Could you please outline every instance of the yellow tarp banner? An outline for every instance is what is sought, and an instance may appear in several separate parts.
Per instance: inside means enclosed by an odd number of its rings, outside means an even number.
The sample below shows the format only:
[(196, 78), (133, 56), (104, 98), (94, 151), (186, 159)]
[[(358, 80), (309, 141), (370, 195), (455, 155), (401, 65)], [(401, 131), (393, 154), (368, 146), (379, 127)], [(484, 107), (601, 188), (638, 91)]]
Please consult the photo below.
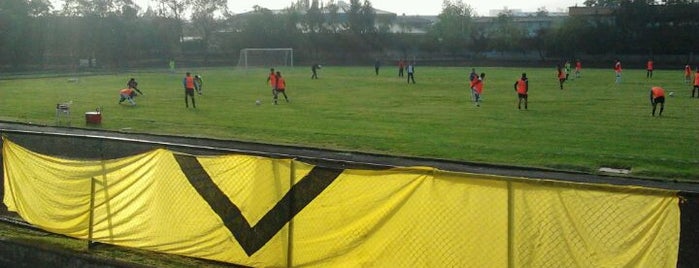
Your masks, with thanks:
[[(679, 208), (676, 192), (627, 187), (575, 184), (448, 172), (427, 168), (402, 168), (386, 170), (332, 170), (291, 160), (238, 155), (199, 157), (183, 155), (160, 149), (126, 158), (100, 161), (67, 160), (33, 153), (5, 139), (3, 145), (5, 204), (30, 223), (46, 230), (82, 239), (88, 239), (90, 227), (90, 202), (94, 202), (92, 239), (100, 242), (258, 267), (358, 267), (550, 267), (676, 267), (679, 242)], [(94, 184), (94, 201), (91, 195), (92, 180)]]

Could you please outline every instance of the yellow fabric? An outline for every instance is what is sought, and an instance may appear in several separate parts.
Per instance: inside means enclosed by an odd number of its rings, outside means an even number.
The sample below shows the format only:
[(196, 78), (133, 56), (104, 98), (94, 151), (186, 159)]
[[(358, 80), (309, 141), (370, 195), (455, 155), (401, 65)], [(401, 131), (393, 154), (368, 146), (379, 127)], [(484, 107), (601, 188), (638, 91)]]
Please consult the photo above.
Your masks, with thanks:
[(514, 184), (515, 223), (515, 267), (676, 267), (679, 245), (680, 213), (676, 193), (633, 188), (554, 183), (528, 183)]
[[(520, 267), (676, 267), (679, 242), (679, 207), (676, 192), (627, 187), (575, 184), (524, 179), (446, 172), (430, 168), (403, 168), (387, 170), (345, 170), (326, 188), (258, 250), (248, 256), (222, 219), (191, 184), (171, 151), (161, 149), (125, 158), (101, 161), (68, 160), (33, 153), (5, 139), (3, 145), (5, 204), (32, 224), (46, 230), (82, 239), (88, 239), (92, 177), (95, 181), (93, 241), (258, 267), (283, 267), (289, 260), (294, 267), (506, 267), (510, 264)], [(316, 167), (295, 161), (251, 156), (229, 155), (195, 158), (218, 189), (238, 208), (250, 226), (254, 226), (296, 185)]]

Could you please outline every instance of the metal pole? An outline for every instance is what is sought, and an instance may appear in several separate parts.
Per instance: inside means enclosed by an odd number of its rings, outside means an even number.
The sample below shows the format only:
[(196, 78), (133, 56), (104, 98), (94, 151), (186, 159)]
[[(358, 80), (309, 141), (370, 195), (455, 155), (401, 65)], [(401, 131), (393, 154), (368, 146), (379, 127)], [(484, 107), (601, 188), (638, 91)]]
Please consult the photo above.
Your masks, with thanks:
[(96, 182), (94, 177), (92, 177), (91, 180), (91, 190), (90, 199), (89, 216), (88, 237), (88, 242), (87, 246), (88, 250), (91, 249), (93, 242), (92, 244), (93, 232), (94, 214), (95, 192), (95, 186)]
[(295, 160), (291, 158), (290, 167), (289, 188), (286, 192), (290, 193), (289, 198), (289, 216), (290, 216), (288, 224), (287, 249), (287, 267), (292, 267), (293, 257), (292, 259), (293, 249), (292, 243), (293, 235), (293, 213), (294, 199), (294, 195), (291, 191), (295, 181)]
[(515, 234), (514, 225), (515, 218), (514, 211), (514, 189), (511, 181), (508, 181), (507, 184), (508, 198), (507, 198), (508, 228), (508, 268), (515, 268), (514, 249), (515, 251), (514, 238)]

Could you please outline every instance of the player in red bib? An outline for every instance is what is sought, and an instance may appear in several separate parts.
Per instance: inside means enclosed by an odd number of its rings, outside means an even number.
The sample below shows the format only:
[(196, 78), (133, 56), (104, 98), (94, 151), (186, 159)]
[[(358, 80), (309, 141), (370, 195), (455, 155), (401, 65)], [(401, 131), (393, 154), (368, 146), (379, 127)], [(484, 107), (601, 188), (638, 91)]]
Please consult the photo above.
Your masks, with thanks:
[(650, 100), (652, 107), (652, 116), (655, 116), (655, 113), (657, 104), (660, 104), (659, 116), (662, 116), (662, 113), (664, 109), (665, 95), (665, 91), (662, 87), (655, 86), (651, 88), (650, 93)]
[(528, 78), (526, 77), (526, 73), (522, 73), (522, 75), (520, 79), (515, 82), (514, 86), (514, 90), (517, 92), (518, 96), (518, 109), (522, 110), (521, 109), (521, 104), (523, 99), (524, 101), (525, 110), (529, 109), (528, 108)]

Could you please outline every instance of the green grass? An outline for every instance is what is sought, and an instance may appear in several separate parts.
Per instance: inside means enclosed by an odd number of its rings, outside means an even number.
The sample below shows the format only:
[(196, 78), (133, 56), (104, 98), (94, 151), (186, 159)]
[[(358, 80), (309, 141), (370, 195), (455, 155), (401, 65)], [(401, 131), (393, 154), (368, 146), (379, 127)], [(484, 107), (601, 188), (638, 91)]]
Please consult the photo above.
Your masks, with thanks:
[[(594, 173), (601, 166), (631, 168), (633, 176), (666, 179), (699, 179), (699, 99), (690, 99), (691, 87), (683, 82), (682, 71), (656, 70), (653, 80), (645, 79), (645, 70), (625, 70), (623, 84), (615, 84), (613, 70), (584, 69), (582, 78), (566, 82), (564, 90), (559, 90), (554, 68), (476, 68), (487, 75), (482, 107), (475, 107), (470, 101), (466, 82), (470, 67), (417, 67), (415, 85), (398, 78), (396, 68), (383, 68), (380, 76), (374, 76), (373, 67), (342, 67), (326, 66), (319, 72), (320, 80), (310, 80), (310, 67), (280, 68), (287, 82), (291, 104), (271, 105), (271, 91), (265, 83), (268, 70), (199, 69), (181, 70), (176, 74), (156, 71), (80, 77), (77, 83), (68, 82), (68, 77), (8, 79), (0, 81), (0, 120), (56, 125), (54, 107), (57, 102), (73, 100), (72, 127), (87, 127), (82, 113), (103, 106), (103, 124), (97, 128), (143, 133), (172, 134), (298, 145), (344, 150), (582, 171)], [(185, 109), (181, 81), (185, 71), (202, 74), (205, 82), (203, 96), (196, 96), (197, 109)], [(651, 85), (659, 85), (676, 94), (668, 99), (663, 117), (650, 117), (649, 90)], [(530, 103), (528, 112), (517, 110), (513, 83), (524, 70), (530, 79)], [(135, 77), (146, 96), (136, 98), (137, 106), (117, 105), (118, 92), (130, 77)], [(259, 98), (263, 105), (254, 105)]]

